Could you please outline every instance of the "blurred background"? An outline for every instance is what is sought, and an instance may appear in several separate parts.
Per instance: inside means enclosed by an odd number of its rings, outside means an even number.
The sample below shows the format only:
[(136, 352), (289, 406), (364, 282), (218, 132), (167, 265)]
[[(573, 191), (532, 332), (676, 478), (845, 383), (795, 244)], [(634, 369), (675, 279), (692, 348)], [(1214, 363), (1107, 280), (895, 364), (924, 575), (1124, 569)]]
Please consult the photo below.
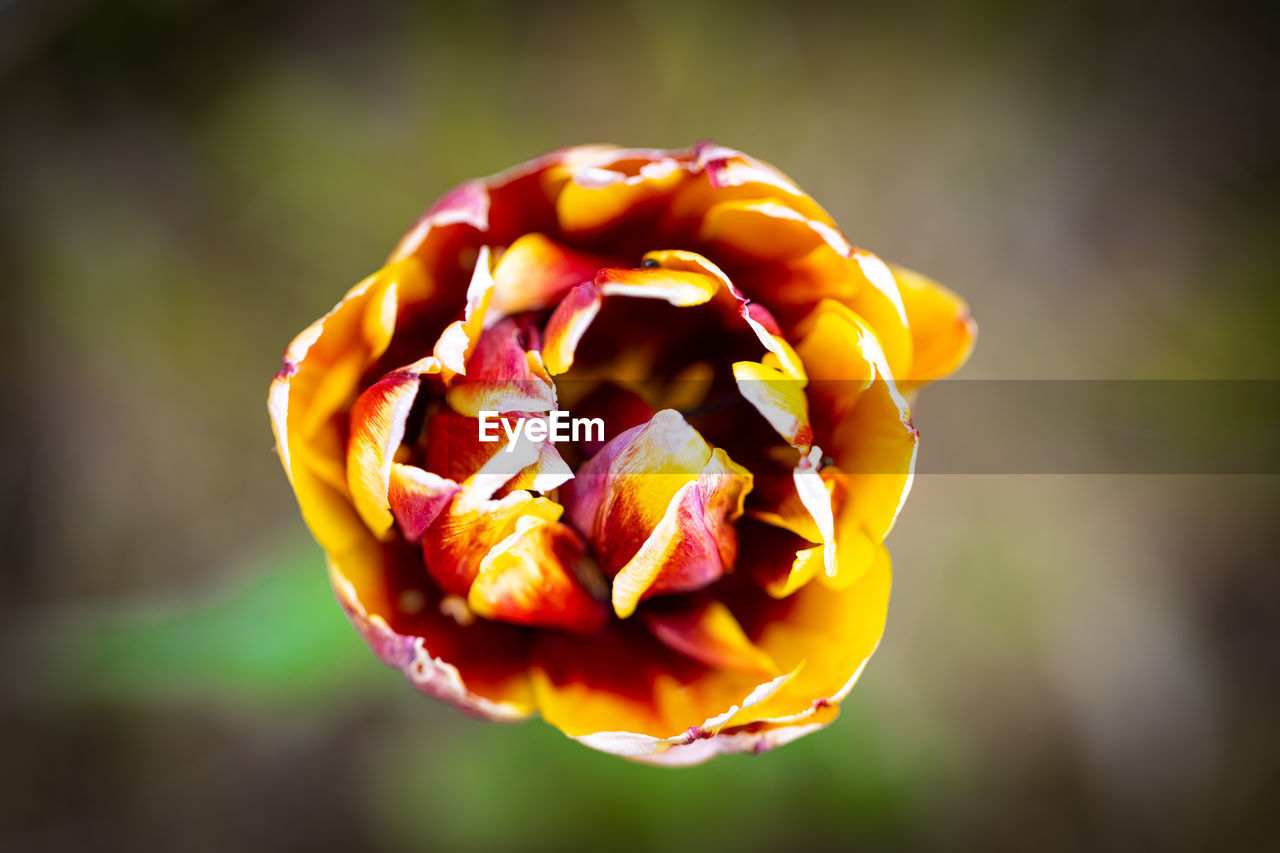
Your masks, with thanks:
[[(1156, 15), (1137, 3), (812, 4), (764, 2), (357, 4), (331, 2), (12, 0), (0, 3), (0, 307), (4, 416), (0, 423), (0, 729), (0, 848), (17, 850), (628, 849), (785, 849), (802, 844), (907, 849), (1261, 849), (1280, 845), (1280, 593), (1277, 476), (922, 475), (892, 537), (896, 585), (885, 640), (835, 725), (776, 752), (674, 772), (633, 766), (575, 745), (538, 721), (512, 727), (475, 723), (419, 695), (372, 658), (340, 613), (274, 453), (264, 398), (285, 343), (381, 261), (402, 231), (446, 188), (558, 146), (589, 141), (678, 148), (708, 136), (780, 165), (832, 212), (855, 243), (941, 279), (969, 298), (982, 335), (963, 377), (987, 379), (1280, 379), (1280, 125), (1277, 27), (1247, 3), (1168, 4)], [(933, 429), (927, 390), (916, 408), (925, 462)]]

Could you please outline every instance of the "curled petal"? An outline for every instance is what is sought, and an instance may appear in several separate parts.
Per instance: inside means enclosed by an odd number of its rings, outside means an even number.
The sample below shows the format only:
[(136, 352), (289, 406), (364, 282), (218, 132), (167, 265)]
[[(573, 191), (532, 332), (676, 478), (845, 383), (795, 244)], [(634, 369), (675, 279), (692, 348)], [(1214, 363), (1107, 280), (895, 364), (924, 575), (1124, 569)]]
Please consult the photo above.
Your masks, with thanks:
[(640, 268), (636, 269), (606, 268), (598, 271), (594, 281), (574, 287), (556, 308), (547, 323), (542, 356), (548, 372), (554, 376), (566, 372), (573, 364), (577, 347), (586, 331), (599, 312), (604, 296), (626, 296), (664, 300), (676, 307), (696, 306), (708, 302), (720, 288), (719, 281), (699, 271)]
[[(394, 456), (404, 437), (406, 422), (419, 390), (420, 374), (417, 370), (408, 369), (391, 373), (362, 393), (351, 409), (347, 462), (348, 485), (354, 506), (370, 530), (382, 539), (390, 537), (393, 519), (388, 496)], [(429, 369), (438, 370), (438, 364), (431, 360)]]
[(735, 150), (711, 143), (702, 143), (694, 147), (692, 159), (694, 169), (700, 172), (699, 179), (688, 182), (677, 191), (673, 204), (674, 215), (678, 218), (700, 219), (713, 204), (731, 200), (752, 200), (779, 199), (809, 219), (833, 226), (832, 218), (787, 176), (775, 167)]
[(466, 372), (466, 363), (479, 338), (488, 304), (490, 300), (494, 284), (488, 247), (480, 247), (467, 293), (463, 317), (449, 325), (441, 335), (435, 346), (434, 355), (446, 369), (442, 372), (446, 379)]
[(741, 393), (752, 405), (789, 444), (798, 447), (807, 447), (813, 443), (813, 430), (809, 423), (808, 402), (804, 392), (804, 382), (789, 376), (780, 369), (763, 363), (737, 362), (733, 366), (733, 375)]

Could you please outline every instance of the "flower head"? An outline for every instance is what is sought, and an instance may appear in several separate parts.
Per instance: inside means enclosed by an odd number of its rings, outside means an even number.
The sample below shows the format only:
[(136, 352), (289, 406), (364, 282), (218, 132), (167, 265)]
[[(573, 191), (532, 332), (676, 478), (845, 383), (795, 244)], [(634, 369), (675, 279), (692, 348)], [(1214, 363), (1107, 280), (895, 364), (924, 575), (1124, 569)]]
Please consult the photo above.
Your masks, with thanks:
[[(308, 525), (328, 556), (330, 579), (343, 609), (377, 655), (423, 691), (480, 717), (512, 720), (536, 713), (591, 747), (654, 763), (687, 765), (724, 752), (761, 751), (828, 724), (881, 637), (889, 594), (890, 562), (883, 543), (910, 489), (918, 438), (904, 394), (957, 368), (971, 348), (976, 330), (961, 299), (920, 274), (892, 267), (848, 242), (825, 212), (778, 170), (736, 151), (706, 142), (680, 152), (588, 146), (560, 150), (496, 176), (464, 184), (442, 197), (403, 237), (386, 264), (290, 343), (268, 397), (279, 453)], [(566, 410), (585, 423), (562, 432)]]

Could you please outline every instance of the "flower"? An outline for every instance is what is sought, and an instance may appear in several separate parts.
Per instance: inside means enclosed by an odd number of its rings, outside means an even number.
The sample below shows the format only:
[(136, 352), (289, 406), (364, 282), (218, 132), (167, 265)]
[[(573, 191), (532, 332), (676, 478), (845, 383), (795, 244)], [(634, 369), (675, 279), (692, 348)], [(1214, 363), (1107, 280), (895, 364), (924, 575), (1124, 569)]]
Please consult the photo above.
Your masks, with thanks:
[[(688, 765), (725, 752), (763, 751), (828, 724), (880, 640), (889, 596), (891, 563), (883, 543), (910, 488), (918, 439), (904, 394), (955, 369), (970, 351), (976, 330), (961, 299), (922, 275), (886, 264), (846, 241), (827, 213), (775, 168), (733, 150), (706, 142), (680, 152), (587, 146), (564, 149), (447, 193), (404, 235), (386, 263), (290, 343), (268, 397), (279, 454), (306, 522), (324, 550), (336, 598), (375, 653), (421, 690), (478, 717), (510, 721), (533, 713), (590, 747), (656, 764)], [(546, 427), (565, 409), (603, 426), (561, 442)]]

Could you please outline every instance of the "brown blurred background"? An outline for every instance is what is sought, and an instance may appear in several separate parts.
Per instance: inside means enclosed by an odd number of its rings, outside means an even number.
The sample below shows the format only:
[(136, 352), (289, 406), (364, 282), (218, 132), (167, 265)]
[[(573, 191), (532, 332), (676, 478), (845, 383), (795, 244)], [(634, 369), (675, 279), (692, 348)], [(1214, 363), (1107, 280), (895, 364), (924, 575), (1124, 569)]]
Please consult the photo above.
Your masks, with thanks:
[[(589, 141), (673, 147), (710, 137), (778, 164), (831, 210), (855, 243), (935, 276), (969, 297), (982, 337), (962, 377), (990, 379), (1280, 378), (1280, 126), (1277, 28), (1257, 4), (1011, 3), (822, 4), (738, 2), (407, 5), (311, 2), (15, 0), (0, 4), (0, 326), (5, 416), (0, 424), (0, 634), (5, 652), (0, 678), (0, 847), (13, 850), (744, 849), (834, 845), (899, 849), (1263, 849), (1280, 845), (1280, 590), (1276, 476), (922, 475), (891, 539), (897, 578), (885, 640), (836, 725), (763, 758), (733, 757), (678, 773), (633, 766), (573, 745), (539, 722), (508, 728), (472, 722), (418, 695), (372, 659), (342, 618), (273, 452), (264, 394), (285, 343), (379, 263), (406, 225), (447, 187), (561, 145)], [(932, 430), (927, 390), (916, 409), (926, 459)]]

